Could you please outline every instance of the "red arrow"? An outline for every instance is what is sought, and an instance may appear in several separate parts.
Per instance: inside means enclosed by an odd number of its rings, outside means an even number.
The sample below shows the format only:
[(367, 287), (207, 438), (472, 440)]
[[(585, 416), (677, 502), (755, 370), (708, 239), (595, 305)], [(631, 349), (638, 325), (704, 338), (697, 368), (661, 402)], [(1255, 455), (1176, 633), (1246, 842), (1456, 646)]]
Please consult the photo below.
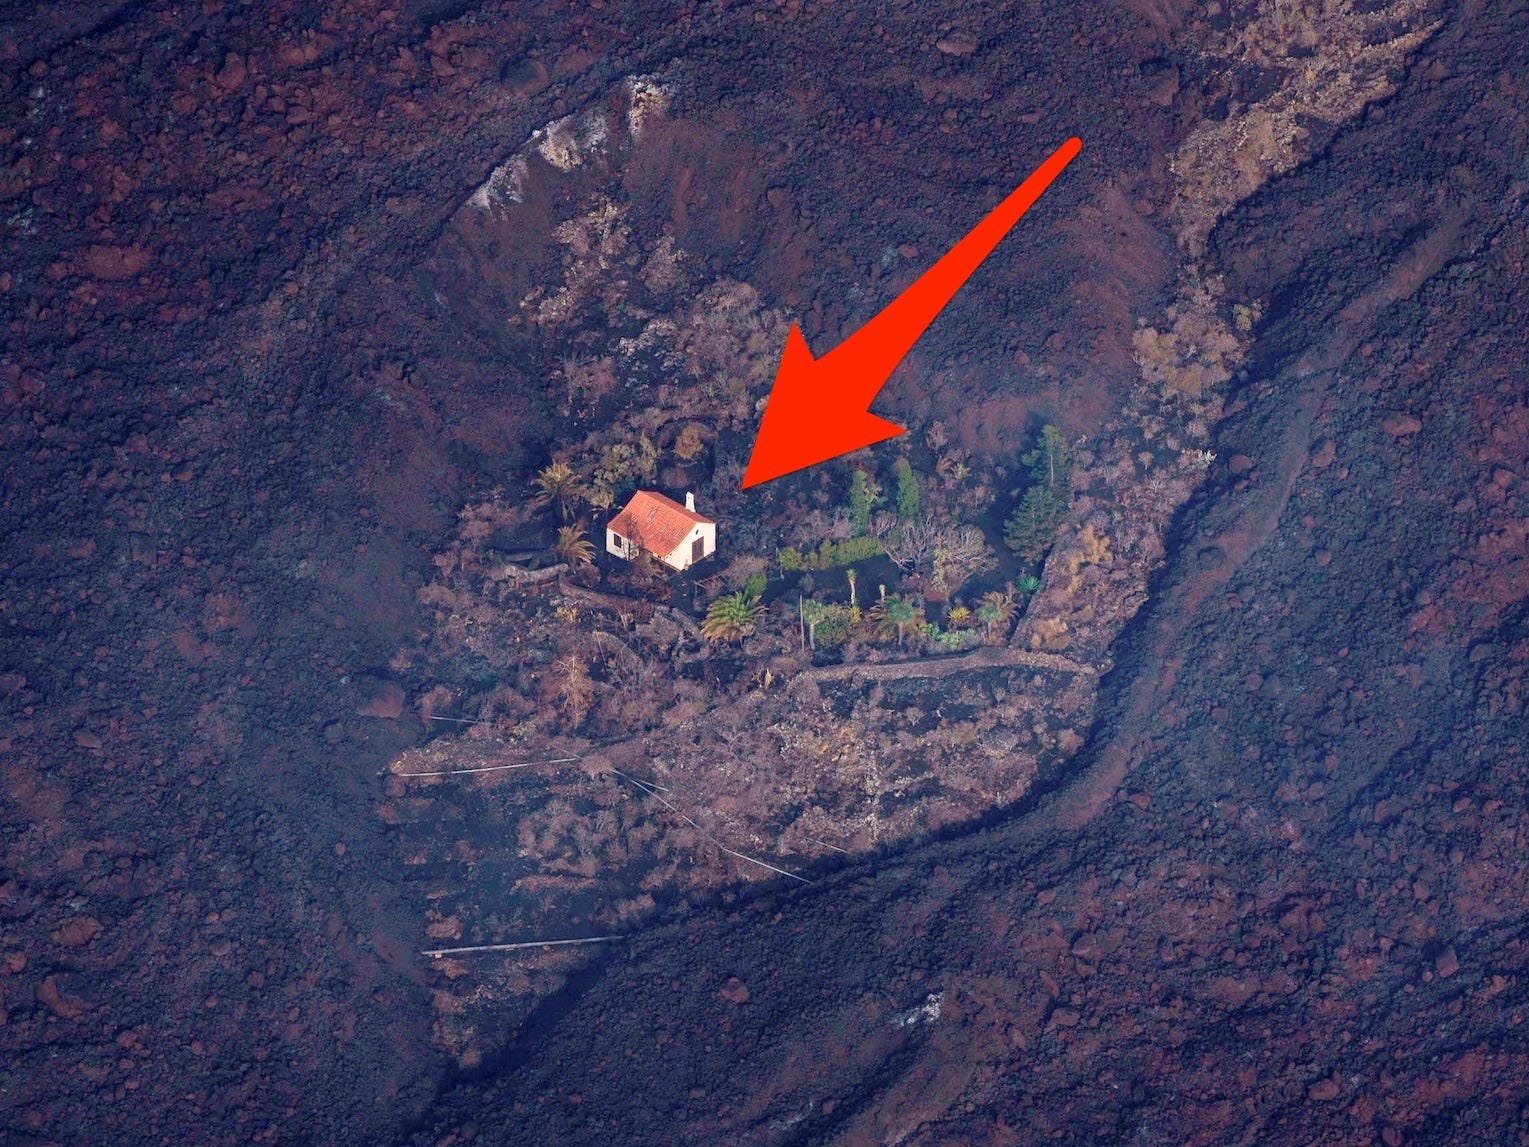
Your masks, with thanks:
[(741, 486), (745, 489), (904, 433), (905, 429), (868, 412), (870, 404), (924, 331), (988, 255), (1079, 152), (1082, 141), (1073, 137), (1056, 150), (1031, 176), (917, 280), (856, 332), (820, 359), (813, 358), (797, 325), (792, 325)]

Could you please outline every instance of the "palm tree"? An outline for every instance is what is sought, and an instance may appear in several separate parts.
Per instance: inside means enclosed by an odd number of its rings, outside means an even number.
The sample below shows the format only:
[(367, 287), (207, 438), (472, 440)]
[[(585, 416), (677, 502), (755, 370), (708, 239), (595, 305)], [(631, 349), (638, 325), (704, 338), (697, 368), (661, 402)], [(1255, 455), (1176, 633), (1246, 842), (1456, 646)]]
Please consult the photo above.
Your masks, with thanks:
[(943, 479), (952, 484), (958, 484), (964, 481), (970, 474), (970, 468), (959, 455), (952, 453), (939, 456), (936, 466), (936, 472)]
[(586, 495), (582, 477), (564, 461), (555, 460), (536, 474), (532, 483), (539, 492), (532, 498), (537, 507), (556, 503), (562, 520), (566, 522), (573, 516), (575, 503)]
[(884, 597), (873, 606), (869, 615), (875, 624), (878, 636), (889, 638), (895, 633), (900, 648), (902, 647), (907, 626), (918, 623), (922, 613), (912, 602), (900, 595), (895, 594)]
[(812, 599), (801, 599), (800, 604), (801, 616), (806, 629), (810, 650), (815, 651), (815, 633), (817, 625), (828, 615), (828, 607), (822, 602)]
[(975, 612), (979, 620), (983, 623), (985, 635), (990, 638), (995, 627), (1006, 626), (1013, 618), (1017, 607), (1011, 596), (999, 591), (991, 591), (984, 596)]
[(585, 530), (578, 526), (564, 526), (559, 528), (556, 542), (553, 548), (555, 553), (575, 569), (581, 569), (592, 565), (596, 548), (587, 537)]
[(721, 642), (738, 641), (753, 632), (755, 624), (763, 610), (763, 606), (758, 596), (742, 591), (721, 596), (711, 603), (701, 627), (702, 634), (709, 640)]

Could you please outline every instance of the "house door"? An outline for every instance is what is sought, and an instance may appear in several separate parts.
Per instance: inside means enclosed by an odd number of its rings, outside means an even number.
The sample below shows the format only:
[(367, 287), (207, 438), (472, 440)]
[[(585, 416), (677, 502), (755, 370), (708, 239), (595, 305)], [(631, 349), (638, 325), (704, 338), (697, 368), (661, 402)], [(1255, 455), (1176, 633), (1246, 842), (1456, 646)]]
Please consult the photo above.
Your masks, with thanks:
[(693, 541), (690, 560), (692, 564), (699, 562), (706, 556), (704, 548), (704, 537), (699, 537)]

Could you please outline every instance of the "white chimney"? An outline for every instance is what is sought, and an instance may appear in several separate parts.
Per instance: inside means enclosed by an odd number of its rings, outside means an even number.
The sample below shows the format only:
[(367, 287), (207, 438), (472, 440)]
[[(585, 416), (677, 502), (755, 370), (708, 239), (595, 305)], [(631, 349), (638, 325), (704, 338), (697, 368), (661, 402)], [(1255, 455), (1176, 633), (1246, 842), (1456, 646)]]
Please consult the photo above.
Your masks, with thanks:
[(685, 508), (688, 512), (695, 513), (696, 509), (694, 496), (692, 492), (687, 491), (685, 498)]

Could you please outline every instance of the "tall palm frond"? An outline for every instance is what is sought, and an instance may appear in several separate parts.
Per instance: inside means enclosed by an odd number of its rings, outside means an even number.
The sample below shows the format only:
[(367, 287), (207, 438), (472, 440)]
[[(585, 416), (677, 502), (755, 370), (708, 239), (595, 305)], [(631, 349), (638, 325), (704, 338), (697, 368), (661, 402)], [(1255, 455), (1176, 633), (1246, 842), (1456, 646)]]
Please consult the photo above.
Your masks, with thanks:
[(554, 548), (555, 553), (571, 566), (578, 569), (592, 565), (596, 548), (588, 538), (585, 530), (578, 526), (564, 526), (559, 528), (556, 542)]
[(556, 505), (564, 522), (568, 521), (573, 515), (577, 502), (586, 496), (583, 478), (567, 463), (555, 460), (536, 474), (531, 483), (538, 491), (532, 499), (537, 506)]
[(911, 601), (899, 595), (893, 594), (882, 598), (871, 608), (869, 615), (879, 636), (886, 640), (896, 635), (900, 647), (902, 646), (907, 628), (922, 621), (922, 611)]
[(722, 595), (710, 604), (701, 627), (702, 634), (709, 640), (720, 642), (732, 642), (740, 640), (754, 631), (755, 625), (763, 610), (763, 604), (757, 596), (743, 591)]

